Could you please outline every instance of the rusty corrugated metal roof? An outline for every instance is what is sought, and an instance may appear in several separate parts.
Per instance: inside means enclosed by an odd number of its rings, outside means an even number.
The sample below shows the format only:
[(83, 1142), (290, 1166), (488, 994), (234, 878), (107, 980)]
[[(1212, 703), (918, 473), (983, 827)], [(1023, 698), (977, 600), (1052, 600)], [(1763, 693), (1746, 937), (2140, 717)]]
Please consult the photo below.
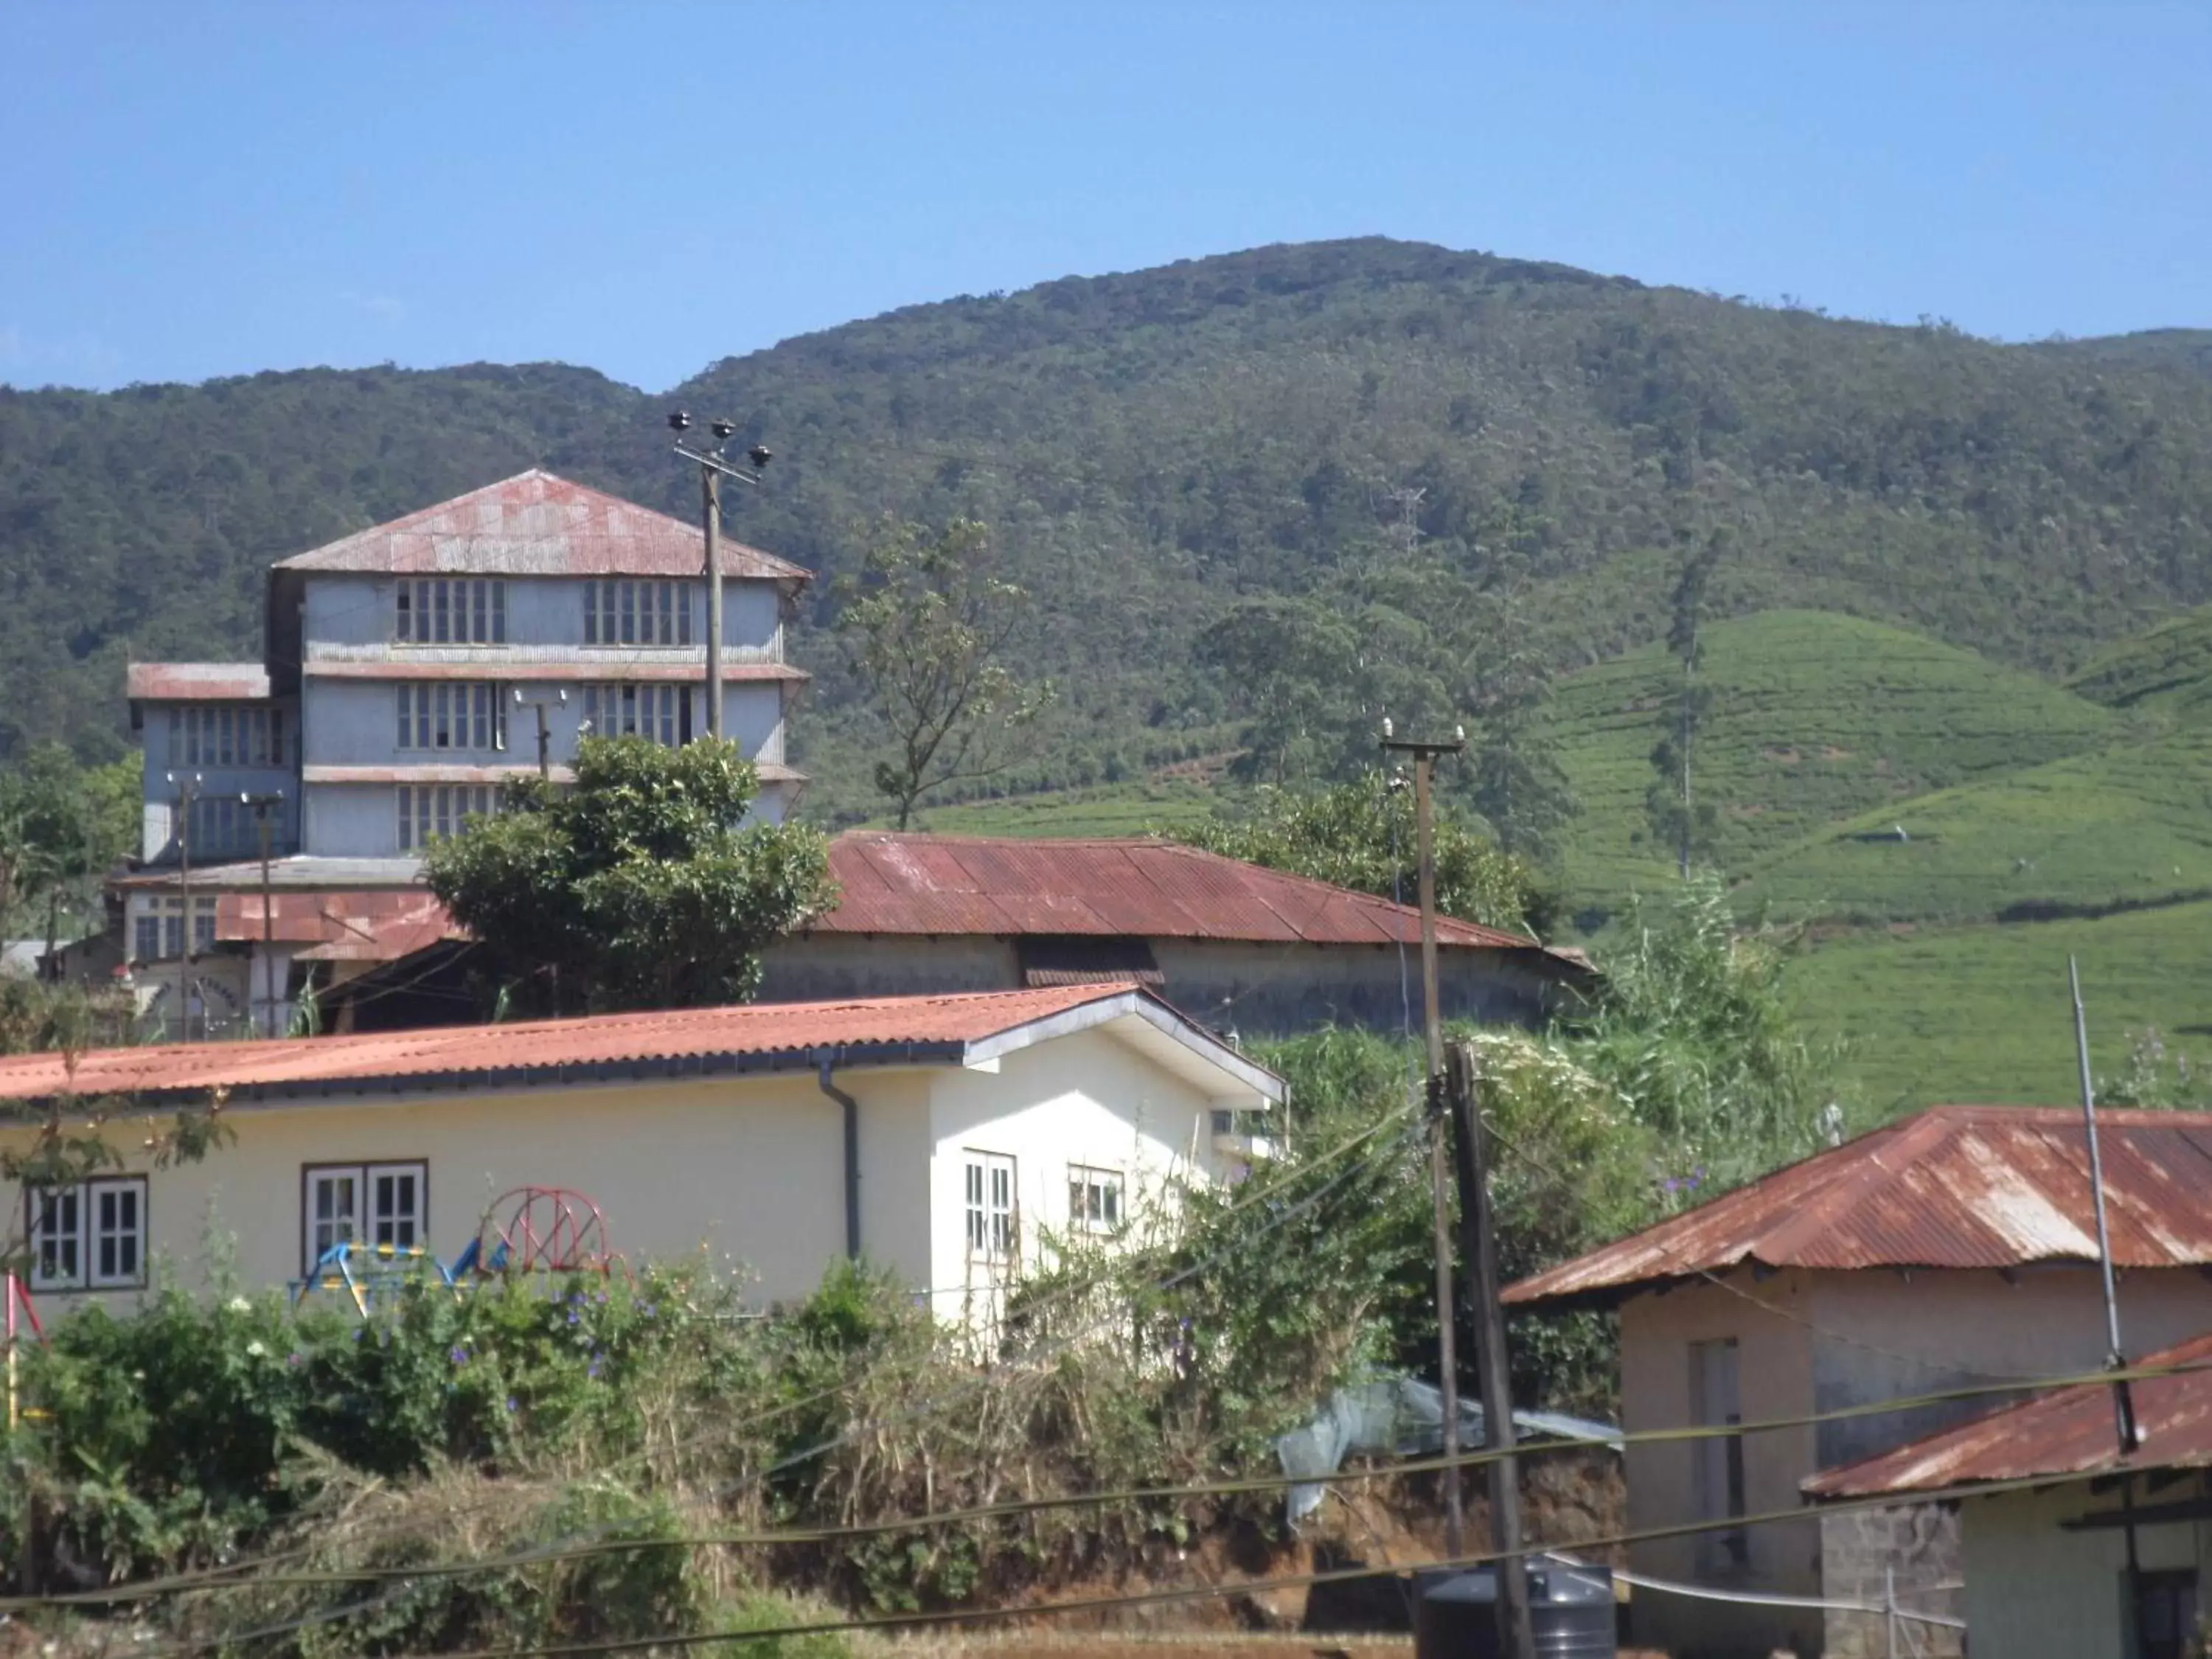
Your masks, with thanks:
[(271, 696), (270, 678), (265, 666), (258, 663), (132, 663), (126, 666), (126, 697), (132, 701), (264, 701)]
[[(538, 576), (637, 575), (680, 577), (699, 574), (704, 560), (700, 527), (535, 469), (276, 563), (275, 569), (309, 572)], [(811, 573), (777, 556), (726, 538), (720, 544), (725, 575), (799, 583), (811, 580)]]
[[(1509, 1303), (1614, 1299), (1638, 1287), (1747, 1264), (1825, 1269), (1915, 1267), (1993, 1269), (2037, 1261), (2095, 1260), (2097, 1253), (2086, 1139), (2078, 1109), (1978, 1106), (1939, 1106), (1790, 1166), (1686, 1212), (1508, 1288)], [(2099, 1113), (2112, 1258), (2124, 1268), (2212, 1266), (2212, 1113), (2119, 1109)]]
[(2119, 1455), (2112, 1388), (2106, 1383), (2074, 1386), (2051, 1391), (1856, 1463), (1822, 1472), (1802, 1482), (1802, 1491), (1814, 1498), (1838, 1498), (1935, 1491), (1972, 1483), (2062, 1476), (2086, 1477), (2130, 1469), (2189, 1468), (2212, 1466), (2212, 1334), (2191, 1340), (2136, 1362), (2142, 1368), (2191, 1367), (2170, 1376), (2141, 1378), (2130, 1385), (2142, 1442), (2132, 1454)]
[[(422, 660), (396, 649), (391, 656), (369, 659), (310, 658), (301, 670), (309, 678), (355, 679), (547, 682), (665, 682), (703, 684), (706, 668), (703, 653), (685, 660), (621, 657), (531, 660), (514, 658)], [(726, 659), (722, 674), (727, 683), (810, 680), (809, 672), (782, 662)]]
[(223, 942), (258, 942), (264, 939), (308, 947), (295, 953), (301, 960), (392, 961), (447, 939), (465, 937), (436, 898), (424, 892), (389, 890), (321, 892), (271, 891), (265, 923), (263, 897), (258, 892), (223, 892), (216, 897), (216, 937)]
[[(837, 908), (812, 924), (815, 932), (898, 934), (1102, 935), (1248, 942), (1384, 945), (1419, 941), (1419, 912), (1411, 907), (1163, 840), (975, 838), (853, 830), (832, 842), (831, 870), (843, 893)], [(1451, 918), (1439, 918), (1438, 943), (1448, 948), (1539, 950), (1532, 939)]]
[(949, 1050), (933, 1058), (957, 1064), (963, 1047), (1095, 1004), (1102, 1020), (1134, 1011), (1139, 1001), (1228, 1065), (1250, 1068), (1163, 1001), (1127, 983), (795, 1004), (769, 1004), (312, 1038), (149, 1047), (0, 1058), (0, 1100), (253, 1090), (336, 1090), (352, 1085), (493, 1073), (515, 1075), (646, 1061), (729, 1060), (842, 1051), (843, 1059), (892, 1058), (915, 1049)]

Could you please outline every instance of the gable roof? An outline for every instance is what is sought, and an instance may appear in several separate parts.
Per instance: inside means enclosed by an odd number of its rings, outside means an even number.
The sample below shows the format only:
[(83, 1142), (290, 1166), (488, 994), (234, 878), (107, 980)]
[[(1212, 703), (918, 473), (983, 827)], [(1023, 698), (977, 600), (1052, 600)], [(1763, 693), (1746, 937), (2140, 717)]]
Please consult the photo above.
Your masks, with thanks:
[(49, 1100), (63, 1096), (201, 1097), (212, 1089), (253, 1099), (405, 1088), (483, 1088), (598, 1081), (606, 1077), (811, 1069), (827, 1056), (839, 1066), (897, 1064), (976, 1065), (1052, 1036), (1103, 1027), (1194, 1081), (1212, 1080), (1212, 1091), (1282, 1098), (1281, 1081), (1146, 991), (1125, 984), (626, 1013), (574, 1018), (320, 1037), (94, 1050), (72, 1057), (52, 1053), (0, 1059), (0, 1100)]
[[(433, 574), (441, 573), (533, 576), (632, 575), (678, 577), (698, 575), (704, 563), (701, 527), (534, 469), (275, 563), (276, 571)], [(726, 538), (720, 547), (724, 575), (804, 583), (811, 573), (773, 555)]]
[[(1614, 1301), (1637, 1289), (1745, 1265), (1846, 1270), (1869, 1267), (1998, 1268), (2033, 1262), (2097, 1259), (2084, 1125), (2078, 1109), (1941, 1105), (1784, 1169), (1698, 1207), (1509, 1287), (1504, 1299), (1515, 1304)], [(2212, 1211), (2201, 1200), (2212, 1175), (2212, 1113), (2118, 1109), (2098, 1114), (2112, 1257), (2123, 1268), (2212, 1265)]]
[[(1158, 838), (1042, 839), (975, 837), (855, 830), (835, 838), (830, 863), (842, 895), (836, 907), (810, 925), (814, 933), (1111, 936), (1340, 945), (1419, 944), (1418, 908)], [(1441, 916), (1437, 934), (1442, 947), (1547, 951), (1531, 937)], [(1562, 968), (1583, 972), (1583, 965), (1554, 957)]]
[(2103, 1382), (2064, 1387), (2008, 1407), (1855, 1463), (1821, 1472), (1802, 1483), (1802, 1490), (1814, 1498), (1841, 1498), (1936, 1490), (1972, 1483), (2014, 1480), (2043, 1476), (2083, 1477), (2129, 1469), (2162, 1469), (2212, 1467), (2212, 1334), (2197, 1337), (2134, 1363), (2136, 1369), (2176, 1368), (2174, 1375), (2139, 1378), (2130, 1384), (2141, 1441), (2130, 1454), (2119, 1453), (2112, 1387)]

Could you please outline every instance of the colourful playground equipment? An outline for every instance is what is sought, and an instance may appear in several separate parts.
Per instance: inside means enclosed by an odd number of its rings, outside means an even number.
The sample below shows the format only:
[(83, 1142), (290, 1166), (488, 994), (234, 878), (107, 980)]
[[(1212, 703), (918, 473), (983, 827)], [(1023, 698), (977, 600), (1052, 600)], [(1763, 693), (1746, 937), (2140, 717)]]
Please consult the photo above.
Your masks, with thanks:
[(459, 1294), (481, 1279), (527, 1273), (611, 1275), (617, 1262), (602, 1212), (589, 1195), (566, 1188), (526, 1186), (501, 1194), (483, 1210), (477, 1233), (448, 1266), (426, 1248), (343, 1241), (325, 1250), (310, 1273), (293, 1286), (295, 1310), (313, 1291), (344, 1292), (364, 1318), (380, 1298), (408, 1282), (434, 1283)]
[(19, 1404), (17, 1351), (20, 1332), (27, 1326), (34, 1339), (44, 1341), (43, 1328), (25, 1283), (17, 1274), (8, 1273), (0, 1285), (0, 1296), (6, 1302), (4, 1316), (6, 1425), (11, 1434), (18, 1426), (22, 1413)]
[(430, 1251), (421, 1246), (402, 1247), (349, 1240), (331, 1245), (322, 1253), (311, 1273), (295, 1285), (293, 1302), (296, 1310), (313, 1291), (345, 1291), (361, 1316), (367, 1316), (378, 1296), (411, 1281), (435, 1279), (447, 1288), (458, 1290), (457, 1276)]
[(581, 1192), (564, 1188), (526, 1186), (500, 1194), (484, 1211), (477, 1236), (454, 1261), (453, 1272), (457, 1279), (472, 1273), (487, 1277), (526, 1273), (611, 1274), (617, 1261), (604, 1218), (595, 1201)]

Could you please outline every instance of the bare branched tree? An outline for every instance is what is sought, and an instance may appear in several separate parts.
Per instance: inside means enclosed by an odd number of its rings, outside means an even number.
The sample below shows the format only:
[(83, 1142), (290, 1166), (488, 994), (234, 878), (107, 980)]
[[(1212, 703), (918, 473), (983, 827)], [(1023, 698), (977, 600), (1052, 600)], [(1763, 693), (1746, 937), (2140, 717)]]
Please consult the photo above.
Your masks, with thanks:
[(890, 732), (892, 755), (875, 766), (875, 787), (896, 804), (897, 828), (908, 829), (920, 798), (951, 783), (988, 777), (1015, 758), (1014, 737), (1034, 722), (1054, 695), (1049, 684), (1023, 686), (1002, 659), (1028, 619), (1030, 600), (1025, 590), (999, 574), (986, 526), (957, 519), (938, 537), (912, 522), (888, 521), (858, 577), (840, 584), (842, 604), (836, 623), (858, 676)]

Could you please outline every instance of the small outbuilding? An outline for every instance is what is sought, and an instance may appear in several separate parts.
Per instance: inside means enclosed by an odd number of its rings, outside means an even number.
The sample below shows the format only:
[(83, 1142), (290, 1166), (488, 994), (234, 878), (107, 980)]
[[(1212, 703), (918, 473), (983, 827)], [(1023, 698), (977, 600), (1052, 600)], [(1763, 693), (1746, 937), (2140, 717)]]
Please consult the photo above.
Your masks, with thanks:
[[(835, 908), (764, 952), (763, 1000), (922, 994), (1134, 978), (1212, 1028), (1247, 1034), (1289, 1034), (1332, 1024), (1417, 1030), (1420, 1016), (1419, 914), (1413, 906), (1157, 838), (1023, 839), (852, 830), (832, 842), (830, 870), (841, 893)], [(1537, 1026), (1593, 977), (1585, 959), (1521, 934), (1444, 916), (1437, 923), (1441, 1002), (1446, 1018)]]
[(1805, 1492), (1820, 1502), (1909, 1501), (1933, 1492), (1959, 1493), (1967, 1646), (1971, 1652), (2019, 1659), (2187, 1659), (2203, 1652), (2203, 1585), (2212, 1571), (2212, 1334), (2150, 1354), (2136, 1369), (2161, 1372), (2128, 1385), (2139, 1445), (2122, 1451), (2114, 1386), (2103, 1383), (2061, 1389), (1806, 1481)]
[[(1944, 1105), (1897, 1121), (1507, 1289), (1515, 1307), (1618, 1310), (1629, 1530), (1699, 1528), (1632, 1547), (1631, 1567), (1703, 1594), (1638, 1595), (1638, 1643), (1685, 1652), (1763, 1659), (1778, 1649), (1851, 1659), (1885, 1651), (1884, 1619), (1820, 1601), (1880, 1607), (1889, 1588), (1911, 1610), (1955, 1618), (1960, 1559), (1956, 1511), (1903, 1495), (1892, 1505), (1732, 1526), (1802, 1506), (1801, 1485), (1820, 1472), (1887, 1452), (1978, 1413), (1989, 1397), (1925, 1402), (1931, 1393), (2035, 1383), (2098, 1368), (2107, 1344), (2089, 1158), (2079, 1110)], [(2100, 1114), (2104, 1176), (2124, 1327), (2132, 1343), (2164, 1346), (2212, 1328), (2212, 1214), (2203, 1200), (2212, 1170), (2212, 1114), (2119, 1109)], [(1655, 1431), (1766, 1423), (1776, 1427), (1694, 1439), (1638, 1439)], [(1923, 1654), (1956, 1653), (1954, 1633), (1936, 1625), (1915, 1631)]]

